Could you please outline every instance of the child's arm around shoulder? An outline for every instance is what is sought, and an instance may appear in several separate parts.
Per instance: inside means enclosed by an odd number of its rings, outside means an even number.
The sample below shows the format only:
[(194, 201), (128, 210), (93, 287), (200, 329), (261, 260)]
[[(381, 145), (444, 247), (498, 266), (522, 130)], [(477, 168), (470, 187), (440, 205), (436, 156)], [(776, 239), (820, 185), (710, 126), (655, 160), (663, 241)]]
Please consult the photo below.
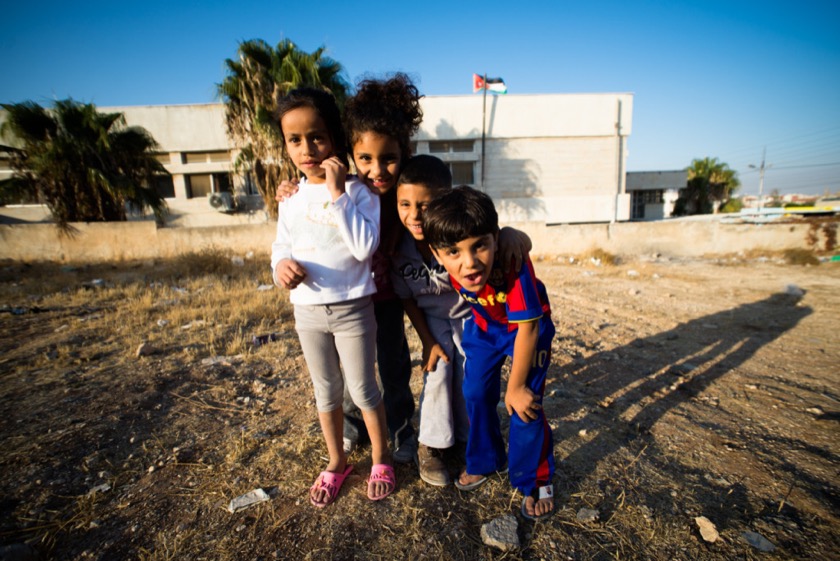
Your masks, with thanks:
[(499, 237), (499, 251), (504, 270), (509, 271), (512, 265), (514, 271), (519, 271), (523, 262), (527, 259), (532, 247), (532, 242), (530, 238), (526, 233), (511, 227), (506, 227), (500, 228)]
[(533, 357), (537, 346), (539, 335), (539, 320), (517, 323), (517, 331), (514, 343), (513, 359), (507, 389), (505, 393), (505, 405), (509, 414), (513, 415), (514, 411), (518, 414), (521, 420), (526, 423), (538, 418), (538, 412), (541, 406), (536, 400), (536, 396), (526, 385), (527, 378), (530, 371)]

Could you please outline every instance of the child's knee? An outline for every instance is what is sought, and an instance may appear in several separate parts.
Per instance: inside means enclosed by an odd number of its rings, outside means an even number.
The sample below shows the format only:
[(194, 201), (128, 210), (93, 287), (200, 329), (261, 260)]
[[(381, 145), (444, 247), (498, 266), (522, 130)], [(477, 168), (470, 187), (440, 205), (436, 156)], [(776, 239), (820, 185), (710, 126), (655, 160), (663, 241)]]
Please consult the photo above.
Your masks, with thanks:
[(356, 406), (361, 410), (366, 411), (371, 411), (376, 409), (382, 402), (382, 395), (379, 389), (376, 385), (373, 385), (362, 388), (358, 391), (351, 391), (351, 398)]
[(499, 400), (499, 392), (495, 391), (483, 384), (474, 384), (464, 383), (462, 389), (465, 402), (470, 403), (497, 403)]

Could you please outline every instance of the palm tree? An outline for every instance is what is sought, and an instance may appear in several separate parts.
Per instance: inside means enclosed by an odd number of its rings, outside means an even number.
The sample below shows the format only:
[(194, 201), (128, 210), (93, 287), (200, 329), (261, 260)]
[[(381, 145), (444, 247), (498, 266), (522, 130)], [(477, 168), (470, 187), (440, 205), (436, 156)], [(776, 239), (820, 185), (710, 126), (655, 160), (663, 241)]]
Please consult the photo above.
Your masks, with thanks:
[(281, 159), (279, 126), (274, 117), (278, 100), (292, 89), (302, 86), (321, 87), (333, 93), (342, 108), (349, 89), (341, 64), (325, 56), (323, 46), (311, 53), (302, 52), (291, 40), (282, 40), (273, 48), (263, 40), (255, 39), (239, 43), (238, 60), (226, 59), (227, 75), (217, 89), (226, 106), (226, 123), (229, 136), (241, 149), (235, 168), (252, 172), (258, 189), (271, 216), (276, 217), (275, 190), (282, 178), (292, 178), (295, 170)]
[(687, 169), (687, 181), (686, 188), (680, 191), (679, 197), (675, 204), (674, 215), (708, 214), (716, 211), (727, 202), (740, 185), (736, 171), (729, 168), (728, 164), (721, 162), (716, 158), (707, 157), (702, 159), (694, 159)]
[(67, 99), (55, 101), (52, 111), (30, 101), (14, 104), (1, 104), (7, 115), (0, 132), (11, 144), (4, 149), (11, 155), (12, 177), (0, 183), (0, 191), (5, 199), (17, 197), (41, 202), (47, 206), (58, 226), (67, 231), (69, 222), (112, 221), (126, 220), (126, 205), (141, 209), (150, 208), (158, 219), (162, 219), (166, 212), (166, 203), (152, 186), (156, 175), (168, 173), (152, 152), (158, 145), (146, 129), (126, 126), (123, 113), (99, 113), (93, 104), (84, 104)]

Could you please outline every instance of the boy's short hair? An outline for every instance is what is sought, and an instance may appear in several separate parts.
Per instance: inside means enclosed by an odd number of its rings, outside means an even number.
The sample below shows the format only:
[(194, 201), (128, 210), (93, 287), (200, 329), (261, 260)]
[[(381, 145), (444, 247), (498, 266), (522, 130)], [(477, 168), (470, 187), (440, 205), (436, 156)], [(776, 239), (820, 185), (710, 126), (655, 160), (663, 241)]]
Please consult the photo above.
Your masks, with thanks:
[(498, 215), (492, 200), (488, 195), (463, 184), (433, 199), (423, 213), (423, 236), (432, 248), (440, 249), (453, 246), (465, 239), (490, 234), (498, 234)]
[(448, 190), (452, 188), (452, 176), (448, 165), (437, 157), (425, 154), (422, 154), (411, 157), (402, 168), (399, 176), (397, 186), (407, 184), (418, 185), (422, 185), (433, 191)]

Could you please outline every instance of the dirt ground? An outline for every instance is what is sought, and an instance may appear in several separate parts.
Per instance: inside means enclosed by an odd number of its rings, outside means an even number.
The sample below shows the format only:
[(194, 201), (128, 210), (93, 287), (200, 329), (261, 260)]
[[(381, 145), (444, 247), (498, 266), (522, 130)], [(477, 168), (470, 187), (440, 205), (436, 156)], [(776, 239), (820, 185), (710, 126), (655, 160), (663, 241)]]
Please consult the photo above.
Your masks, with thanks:
[[(535, 267), (548, 288), (557, 329), (545, 405), (555, 439), (557, 514), (543, 522), (527, 522), (519, 514), (521, 497), (500, 477), (472, 493), (424, 485), (413, 466), (397, 466), (398, 491), (380, 504), (366, 500), (364, 481), (371, 460), (365, 447), (350, 457), (356, 468), (335, 504), (321, 511), (308, 504), (307, 489), (323, 466), (324, 452), (309, 382), (292, 329), (286, 295), (257, 287), (269, 281), (266, 262), (220, 265), (208, 273), (171, 272), (168, 264), (148, 263), (102, 267), (5, 264), (0, 275), (0, 547), (1, 559), (113, 560), (118, 559), (466, 559), (840, 559), (840, 489), (838, 475), (840, 390), (840, 262), (798, 267), (770, 258), (669, 259), (660, 257), (636, 258), (613, 266), (564, 257), (537, 260)], [(508, 514), (516, 516), (520, 546), (507, 552), (482, 544), (481, 525)], [(270, 499), (233, 514), (226, 509), (231, 499), (261, 487)], [(695, 518), (703, 516), (715, 525), (720, 537), (712, 544), (701, 536)], [(252, 334), (277, 332), (277, 341), (253, 347)], [(747, 541), (764, 537), (765, 552)], [(422, 380), (415, 365), (415, 396)], [(597, 510), (587, 521), (580, 509)]]

